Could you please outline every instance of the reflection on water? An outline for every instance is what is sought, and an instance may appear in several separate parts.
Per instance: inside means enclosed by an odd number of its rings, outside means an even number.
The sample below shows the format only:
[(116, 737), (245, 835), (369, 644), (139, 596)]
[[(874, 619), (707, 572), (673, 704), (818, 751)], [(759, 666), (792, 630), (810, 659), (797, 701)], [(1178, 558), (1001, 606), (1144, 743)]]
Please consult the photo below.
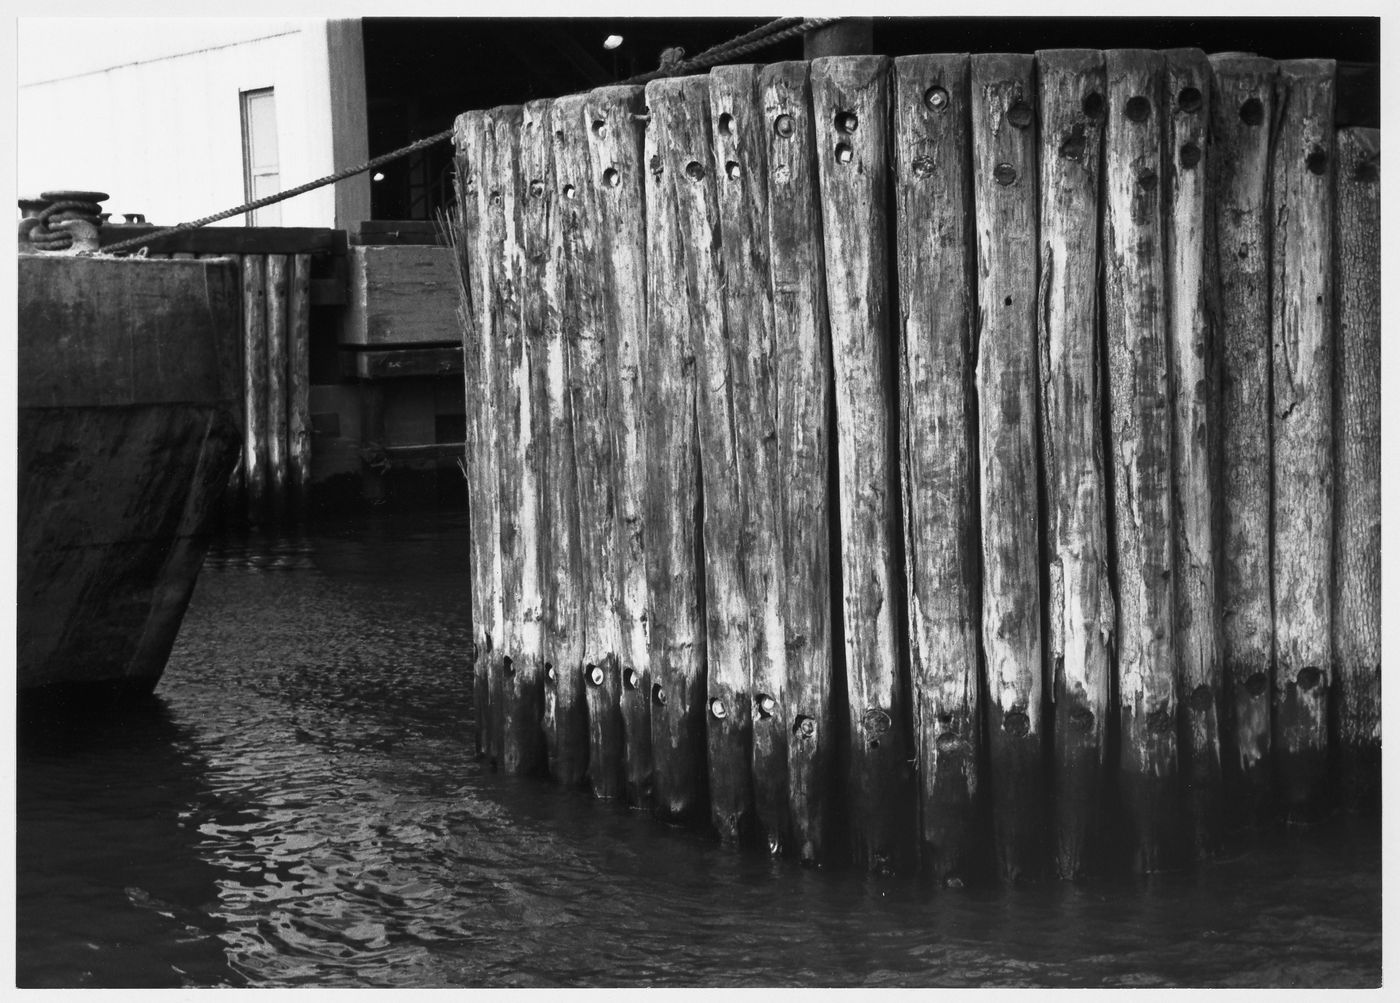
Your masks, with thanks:
[(154, 707), (66, 726), (34, 722), (20, 735), (17, 974), (21, 986), (886, 985), (947, 986), (1006, 985), (1379, 985), (1380, 971), (1380, 827), (1346, 821), (1276, 839), (1190, 873), (1131, 882), (932, 892), (910, 881), (877, 881), (729, 852), (697, 836), (574, 792), (489, 773), (471, 755), (470, 683), (460, 657), (467, 640), (466, 520), (447, 518), (348, 524), (296, 539), (250, 539), (211, 552)]

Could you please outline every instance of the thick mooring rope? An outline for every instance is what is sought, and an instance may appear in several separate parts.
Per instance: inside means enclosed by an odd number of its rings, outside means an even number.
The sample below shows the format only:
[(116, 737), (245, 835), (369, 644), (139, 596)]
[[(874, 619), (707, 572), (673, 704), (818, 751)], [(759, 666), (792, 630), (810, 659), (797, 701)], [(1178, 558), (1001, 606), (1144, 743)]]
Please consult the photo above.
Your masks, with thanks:
[[(679, 49), (667, 49), (657, 70), (621, 81), (622, 85), (642, 83), (658, 78), (694, 72), (775, 44), (843, 19), (837, 17), (802, 19), (789, 17), (777, 19), (749, 32), (707, 50), (690, 59), (683, 59)], [(279, 202), (373, 169), (435, 144), (452, 138), (455, 129), (449, 128), (391, 152), (290, 189), (254, 200), (218, 213), (135, 237), (102, 248), (103, 253), (114, 254), (138, 248), (174, 234), (189, 231)]]

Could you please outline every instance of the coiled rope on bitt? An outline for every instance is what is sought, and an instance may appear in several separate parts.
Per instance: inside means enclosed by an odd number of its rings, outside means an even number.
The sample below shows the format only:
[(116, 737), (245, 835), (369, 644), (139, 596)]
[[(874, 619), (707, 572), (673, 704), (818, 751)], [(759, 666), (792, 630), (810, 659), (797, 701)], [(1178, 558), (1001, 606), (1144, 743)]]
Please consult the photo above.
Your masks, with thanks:
[[(674, 48), (663, 51), (659, 69), (620, 81), (621, 85), (644, 83), (650, 80), (702, 70), (841, 20), (837, 17), (804, 19), (790, 17), (777, 19), (747, 33), (708, 49), (689, 59), (684, 58), (683, 50)], [(401, 148), (290, 189), (257, 199), (218, 213), (135, 237), (102, 248), (102, 253), (115, 254), (136, 249), (177, 233), (185, 232), (286, 200), (310, 191), (371, 170), (435, 144), (452, 138), (454, 130), (449, 128)]]

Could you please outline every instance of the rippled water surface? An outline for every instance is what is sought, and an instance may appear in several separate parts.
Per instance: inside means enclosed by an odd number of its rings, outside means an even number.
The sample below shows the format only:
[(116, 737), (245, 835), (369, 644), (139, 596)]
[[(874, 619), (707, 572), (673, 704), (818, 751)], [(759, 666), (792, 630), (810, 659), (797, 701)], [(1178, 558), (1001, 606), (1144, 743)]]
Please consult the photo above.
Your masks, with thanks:
[(467, 639), (466, 520), (444, 517), (339, 525), (305, 537), (228, 542), (211, 551), (153, 710), (23, 731), (18, 768), (17, 975), (21, 986), (895, 985), (1375, 986), (1380, 979), (1380, 826), (1346, 820), (1261, 841), (1191, 873), (1130, 881), (934, 893), (908, 881), (879, 881), (736, 853), (583, 794), (492, 773), (472, 758), (470, 684), (461, 656)]

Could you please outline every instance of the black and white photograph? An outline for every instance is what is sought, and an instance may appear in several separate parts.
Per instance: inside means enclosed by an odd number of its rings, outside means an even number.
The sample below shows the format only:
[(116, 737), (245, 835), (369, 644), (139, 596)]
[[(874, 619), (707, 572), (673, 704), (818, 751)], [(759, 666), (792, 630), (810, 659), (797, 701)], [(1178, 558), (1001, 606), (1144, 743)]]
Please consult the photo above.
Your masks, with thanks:
[(1382, 361), (1381, 119), (1400, 106), (1381, 57), (1395, 26), (1378, 4), (888, 8), (711, 6), (252, 4), (234, 9), (198, 4), (24, 3), (8, 23), (17, 251), (3, 278), (13, 554), (13, 687), (6, 690), (3, 992), (270, 989), (1383, 989), (1382, 663), (1383, 563), (1381, 426), (1398, 384)]

